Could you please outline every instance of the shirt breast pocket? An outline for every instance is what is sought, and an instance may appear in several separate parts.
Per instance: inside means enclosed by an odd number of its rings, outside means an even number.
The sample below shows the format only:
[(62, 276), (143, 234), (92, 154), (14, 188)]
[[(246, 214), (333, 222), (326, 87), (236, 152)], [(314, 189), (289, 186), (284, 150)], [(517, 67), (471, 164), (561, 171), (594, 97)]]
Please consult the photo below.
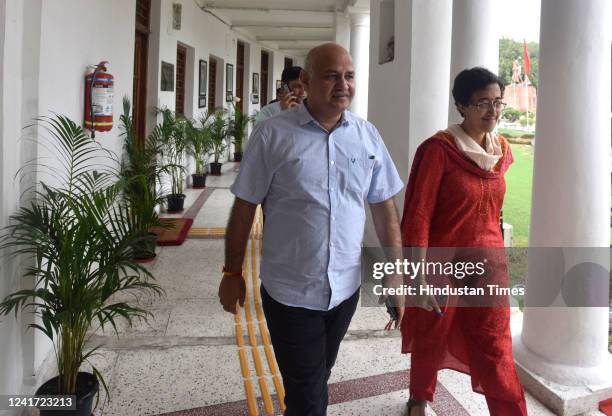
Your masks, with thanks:
[(358, 193), (364, 196), (369, 188), (374, 162), (375, 160), (361, 157), (348, 157), (347, 160), (348, 171), (347, 180), (347, 188), (349, 191)]

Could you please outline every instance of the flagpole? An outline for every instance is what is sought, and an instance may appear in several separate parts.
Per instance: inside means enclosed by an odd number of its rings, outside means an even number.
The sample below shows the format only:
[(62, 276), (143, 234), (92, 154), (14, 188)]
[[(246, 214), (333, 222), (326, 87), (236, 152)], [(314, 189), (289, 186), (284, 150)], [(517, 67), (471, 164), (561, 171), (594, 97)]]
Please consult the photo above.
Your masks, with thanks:
[(525, 73), (524, 80), (524, 94), (526, 97), (526, 114), (527, 122), (528, 130), (530, 126), (529, 117), (529, 103), (528, 84), (528, 78), (526, 74)]
[(530, 129), (529, 114), (529, 100), (528, 79), (528, 75), (530, 72), (531, 66), (528, 48), (527, 44), (525, 39), (523, 40), (524, 60), (524, 93), (526, 96), (526, 115), (528, 131)]

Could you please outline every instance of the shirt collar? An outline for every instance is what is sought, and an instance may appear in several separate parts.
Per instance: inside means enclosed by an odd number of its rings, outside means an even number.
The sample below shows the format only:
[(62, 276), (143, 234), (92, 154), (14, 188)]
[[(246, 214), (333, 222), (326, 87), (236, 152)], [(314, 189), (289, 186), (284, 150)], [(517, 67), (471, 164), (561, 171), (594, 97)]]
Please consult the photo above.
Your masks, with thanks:
[[(297, 107), (298, 119), (300, 125), (304, 125), (312, 122), (316, 122), (316, 121), (308, 110), (305, 105), (305, 100)], [(349, 124), (353, 121), (353, 117), (350, 112), (345, 110), (342, 114), (339, 124), (344, 126)]]

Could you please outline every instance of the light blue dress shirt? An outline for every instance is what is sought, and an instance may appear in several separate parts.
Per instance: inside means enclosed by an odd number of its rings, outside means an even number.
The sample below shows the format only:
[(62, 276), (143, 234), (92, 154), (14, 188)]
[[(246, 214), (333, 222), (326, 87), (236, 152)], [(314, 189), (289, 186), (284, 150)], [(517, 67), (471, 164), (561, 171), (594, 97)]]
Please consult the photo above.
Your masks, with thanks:
[(259, 111), (255, 117), (255, 125), (273, 116), (282, 112), (283, 111), (278, 100), (276, 102), (269, 104), (265, 106)]
[(236, 197), (255, 204), (262, 204), (265, 220), (260, 275), (262, 283), (271, 297), (282, 304), (316, 310), (330, 310), (350, 297), (360, 287), (361, 261), (361, 247), (366, 217), (364, 199), (369, 203), (380, 203), (392, 197), (404, 187), (380, 135), (371, 123), (345, 110), (339, 125), (330, 134), (312, 117), (303, 103), (257, 125), (252, 132), (236, 181), (230, 189)]

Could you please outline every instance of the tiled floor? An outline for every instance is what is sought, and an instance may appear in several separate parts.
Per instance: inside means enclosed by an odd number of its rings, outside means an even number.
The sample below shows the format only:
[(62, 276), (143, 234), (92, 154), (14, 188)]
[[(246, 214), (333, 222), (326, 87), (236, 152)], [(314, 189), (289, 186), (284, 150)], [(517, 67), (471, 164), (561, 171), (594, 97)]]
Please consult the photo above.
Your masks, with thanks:
[(233, 202), (234, 198), (229, 189), (221, 188), (216, 188), (213, 192), (202, 209), (196, 217), (194, 221), (193, 227), (225, 227), (229, 217), (229, 208)]
[[(234, 316), (224, 313), (218, 301), (217, 292), (223, 258), (223, 239), (192, 238), (180, 246), (159, 248), (156, 260), (148, 266), (166, 292), (166, 297), (158, 299), (140, 299), (141, 303), (146, 304), (155, 316), (147, 322), (137, 322), (130, 328), (124, 323), (119, 326), (121, 335), (118, 339), (111, 331), (97, 331), (92, 341), (107, 344), (93, 362), (108, 378), (111, 400), (96, 411), (103, 416), (131, 416), (154, 415), (190, 409), (195, 409), (185, 415), (248, 414), (246, 397), (236, 341)], [(374, 307), (359, 307), (341, 346), (337, 362), (330, 379), (333, 404), (329, 406), (329, 415), (404, 415), (407, 396), (407, 373), (410, 358), (400, 354), (400, 339), (397, 331), (389, 332), (381, 331), (387, 320), (385, 309)], [(434, 407), (438, 415), (488, 415), (483, 396), (471, 392), (469, 377), (450, 371), (441, 371), (438, 399)], [(227, 189), (235, 178), (234, 164), (225, 164), (223, 176), (208, 177), (207, 185), (215, 188), (195, 218), (194, 227), (224, 227), (233, 198)], [(529, 395), (528, 395), (529, 415), (553, 415)], [(256, 368), (250, 346), (245, 344), (246, 364), (250, 369)], [(188, 190), (186, 201), (190, 204), (198, 199), (202, 190)], [(273, 380), (268, 372), (263, 378), (271, 393), (275, 393)], [(267, 372), (268, 366), (263, 345), (257, 351)], [(254, 393), (261, 397), (260, 387), (254, 377)], [(251, 312), (253, 323), (258, 324), (253, 302)], [(377, 384), (392, 383), (388, 387)], [(347, 401), (345, 397), (359, 398)], [(385, 392), (376, 394), (383, 387)]]

